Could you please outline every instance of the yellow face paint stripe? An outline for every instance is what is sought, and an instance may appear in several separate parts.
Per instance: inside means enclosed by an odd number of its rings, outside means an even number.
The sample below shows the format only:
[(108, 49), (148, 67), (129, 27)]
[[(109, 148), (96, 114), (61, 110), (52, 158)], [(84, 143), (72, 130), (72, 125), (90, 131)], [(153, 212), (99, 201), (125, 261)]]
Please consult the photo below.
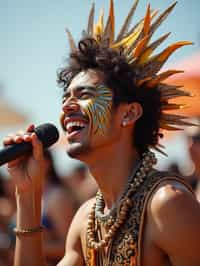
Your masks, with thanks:
[(95, 97), (93, 99), (87, 100), (86, 101), (84, 105), (81, 103), (84, 110), (89, 119), (93, 133), (100, 135), (104, 135), (110, 118), (111, 113), (112, 99), (112, 93), (111, 89), (104, 85), (100, 85), (95, 88), (97, 93)]

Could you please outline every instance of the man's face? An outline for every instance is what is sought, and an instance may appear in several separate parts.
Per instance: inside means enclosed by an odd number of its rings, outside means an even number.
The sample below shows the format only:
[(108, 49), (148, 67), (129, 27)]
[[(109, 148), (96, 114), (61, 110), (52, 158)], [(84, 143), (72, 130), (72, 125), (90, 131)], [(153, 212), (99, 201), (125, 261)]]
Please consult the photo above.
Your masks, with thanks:
[(111, 89), (104, 85), (104, 78), (102, 72), (91, 70), (83, 71), (76, 75), (65, 92), (63, 98), (63, 114), (61, 122), (65, 130), (68, 143), (67, 148), (67, 153), (72, 157), (81, 159), (87, 153), (95, 148), (111, 143), (113, 134), (111, 132), (110, 125), (111, 117), (113, 122), (112, 93)]

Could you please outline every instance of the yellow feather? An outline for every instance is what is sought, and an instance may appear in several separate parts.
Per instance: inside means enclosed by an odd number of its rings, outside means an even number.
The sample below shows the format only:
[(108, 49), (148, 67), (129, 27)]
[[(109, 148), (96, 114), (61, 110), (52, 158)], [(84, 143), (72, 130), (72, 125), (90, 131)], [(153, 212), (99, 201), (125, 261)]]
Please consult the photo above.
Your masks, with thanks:
[(140, 40), (133, 53), (133, 57), (137, 58), (137, 56), (138, 58), (145, 47), (149, 40), (149, 36), (147, 36), (145, 37), (141, 40)]
[(138, 64), (143, 64), (148, 61), (148, 60), (150, 56), (157, 47), (170, 35), (170, 31), (169, 33), (165, 34), (158, 39), (152, 43), (151, 43), (149, 47), (148, 46), (140, 57), (138, 61)]
[(116, 42), (120, 41), (127, 32), (129, 27), (131, 23), (132, 18), (136, 9), (137, 5), (139, 1), (140, 0), (135, 0), (133, 5), (130, 10), (128, 15), (127, 16), (123, 24), (123, 26), (122, 26), (116, 39)]
[(105, 10), (101, 9), (99, 18), (98, 22), (94, 27), (94, 36), (96, 37), (100, 35), (100, 37), (103, 33), (104, 27), (104, 11)]
[[(132, 33), (132, 32), (136, 32), (138, 33), (134, 39), (127, 45), (126, 44), (125, 54), (128, 58), (131, 52), (132, 53), (133, 51), (140, 41), (142, 39), (145, 37), (144, 28), (146, 32), (150, 30), (150, 23), (151, 19), (157, 14), (157, 11), (151, 11), (149, 5), (149, 12), (147, 8), (147, 13), (145, 17), (138, 23), (136, 25), (129, 33), (128, 35)], [(147, 25), (145, 26), (144, 26), (144, 22)], [(151, 33), (149, 38), (150, 39), (151, 37)], [(136, 31), (140, 30), (139, 31), (139, 32)], [(147, 26), (148, 24), (149, 26)], [(142, 30), (141, 28), (142, 26)]]
[(111, 46), (111, 48), (115, 49), (116, 48), (123, 46), (124, 47), (128, 47), (137, 39), (143, 28), (143, 22), (137, 25), (139, 26), (130, 34), (126, 37), (121, 40), (121, 41), (116, 43)]
[(143, 64), (148, 61), (149, 58), (153, 51), (154, 50), (150, 48), (146, 50), (141, 56), (140, 61), (139, 59), (139, 64)]
[[(142, 37), (144, 26), (144, 18), (140, 20), (140, 22), (135, 25), (124, 38), (117, 42), (113, 44), (114, 45), (110, 48), (117, 48), (123, 46), (125, 47), (123, 48), (128, 48), (127, 52), (127, 57), (131, 53), (134, 48), (134, 43), (138, 40), (141, 35)], [(149, 19), (151, 19), (159, 12), (156, 10), (152, 11), (150, 11), (151, 18)], [(134, 37), (133, 38), (133, 39), (130, 38)], [(130, 46), (131, 49), (129, 49)]]

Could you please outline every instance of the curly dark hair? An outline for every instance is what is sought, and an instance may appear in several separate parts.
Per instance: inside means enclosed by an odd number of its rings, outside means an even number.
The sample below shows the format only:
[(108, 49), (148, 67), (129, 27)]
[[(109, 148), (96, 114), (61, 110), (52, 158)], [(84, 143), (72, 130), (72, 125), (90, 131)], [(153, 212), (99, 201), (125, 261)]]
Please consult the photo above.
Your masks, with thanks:
[(157, 88), (149, 89), (144, 86), (136, 87), (136, 74), (138, 70), (135, 69), (128, 64), (125, 57), (120, 52), (103, 46), (99, 44), (92, 38), (85, 38), (79, 42), (77, 50), (71, 52), (68, 61), (68, 65), (58, 71), (58, 84), (66, 90), (75, 75), (84, 70), (90, 69), (94, 69), (104, 72), (105, 84), (111, 88), (113, 92), (113, 104), (116, 108), (120, 103), (125, 102), (131, 103), (132, 102), (136, 102), (140, 103), (143, 109), (143, 115), (137, 120), (133, 134), (133, 142), (140, 155), (151, 147), (158, 145), (159, 133), (159, 125), (161, 114), (161, 93)]

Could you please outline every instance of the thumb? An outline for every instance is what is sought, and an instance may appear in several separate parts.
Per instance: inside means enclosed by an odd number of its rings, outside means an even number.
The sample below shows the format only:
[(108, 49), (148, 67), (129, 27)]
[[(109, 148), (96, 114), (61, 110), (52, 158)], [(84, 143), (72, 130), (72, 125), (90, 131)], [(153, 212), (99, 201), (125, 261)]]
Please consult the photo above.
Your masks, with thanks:
[(36, 160), (39, 161), (43, 159), (43, 146), (41, 141), (40, 141), (35, 133), (32, 133), (31, 135), (32, 141), (33, 151), (33, 155)]

